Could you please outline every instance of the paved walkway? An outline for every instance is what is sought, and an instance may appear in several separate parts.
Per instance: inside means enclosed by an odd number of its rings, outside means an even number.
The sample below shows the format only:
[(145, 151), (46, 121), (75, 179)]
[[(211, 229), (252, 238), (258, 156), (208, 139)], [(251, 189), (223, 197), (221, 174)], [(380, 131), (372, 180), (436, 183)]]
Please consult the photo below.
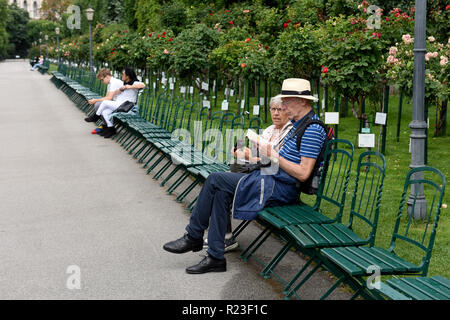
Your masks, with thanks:
[[(239, 251), (227, 254), (228, 272), (199, 275), (187, 275), (183, 269), (198, 262), (201, 258), (198, 253), (175, 255), (161, 250), (164, 243), (182, 235), (189, 218), (185, 210), (154, 181), (116, 142), (90, 134), (93, 125), (82, 121), (85, 115), (49, 81), (50, 76), (29, 71), (29, 63), (21, 61), (10, 61), (0, 63), (0, 240), (0, 299), (280, 299), (281, 288), (277, 281), (264, 279), (258, 275), (260, 267), (256, 262), (244, 263), (238, 259)], [(318, 298), (332, 283), (326, 274), (313, 278), (304, 291), (304, 298)], [(280, 272), (295, 273), (304, 261), (297, 254), (291, 253), (280, 267)], [(266, 259), (280, 248), (280, 244), (272, 238), (261, 251), (259, 258)], [(253, 225), (238, 239), (242, 245), (247, 245), (259, 229)], [(68, 289), (78, 284), (71, 282), (80, 271), (80, 289)], [(340, 292), (331, 298), (347, 298), (348, 294)]]

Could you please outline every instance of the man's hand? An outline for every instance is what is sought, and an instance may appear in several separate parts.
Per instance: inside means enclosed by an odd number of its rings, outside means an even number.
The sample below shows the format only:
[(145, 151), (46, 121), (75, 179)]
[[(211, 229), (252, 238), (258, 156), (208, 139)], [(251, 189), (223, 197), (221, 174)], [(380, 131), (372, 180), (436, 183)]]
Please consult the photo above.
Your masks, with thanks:
[(97, 101), (97, 99), (91, 99), (87, 102), (90, 104), (91, 104), (91, 105), (96, 103)]

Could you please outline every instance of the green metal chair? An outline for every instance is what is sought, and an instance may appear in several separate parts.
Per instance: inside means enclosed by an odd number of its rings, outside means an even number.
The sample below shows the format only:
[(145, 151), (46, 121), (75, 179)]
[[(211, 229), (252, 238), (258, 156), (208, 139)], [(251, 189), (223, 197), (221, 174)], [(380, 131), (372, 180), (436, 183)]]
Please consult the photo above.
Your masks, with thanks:
[(384, 298), (392, 300), (450, 300), (450, 279), (439, 276), (434, 276), (430, 277), (424, 277), (410, 278), (406, 277), (389, 279), (384, 282), (379, 282), (379, 288), (375, 287), (373, 290), (378, 291)]
[[(297, 274), (286, 284), (284, 291), (288, 299), (293, 295), (298, 296), (297, 291), (323, 264), (319, 251), (323, 248), (353, 246), (374, 245), (383, 188), (383, 184), (386, 168), (386, 162), (384, 156), (378, 152), (368, 151), (361, 154), (358, 161), (348, 224), (346, 225), (337, 222), (330, 224), (304, 224), (290, 225), (284, 228), (285, 238), (289, 239), (286, 244), (261, 273), (265, 278), (269, 278), (274, 269), (291, 247), (295, 247), (299, 251), (311, 257)], [(317, 264), (294, 288), (294, 284), (313, 262)]]
[[(368, 297), (381, 298), (379, 293), (375, 290), (370, 290), (364, 278), (370, 274), (370, 268), (375, 266), (381, 276), (390, 275), (412, 275), (426, 277), (428, 270), (436, 235), (440, 211), (445, 190), (446, 181), (444, 175), (437, 169), (430, 167), (419, 167), (410, 170), (407, 174), (389, 249), (378, 247), (351, 247), (327, 248), (320, 251), (328, 270), (339, 278), (331, 289), (326, 292), (322, 298), (326, 298), (339, 284), (344, 282), (356, 289), (352, 299), (360, 295)], [(414, 220), (413, 215), (417, 206), (427, 215), (425, 220)], [(426, 200), (426, 206), (422, 202)]]

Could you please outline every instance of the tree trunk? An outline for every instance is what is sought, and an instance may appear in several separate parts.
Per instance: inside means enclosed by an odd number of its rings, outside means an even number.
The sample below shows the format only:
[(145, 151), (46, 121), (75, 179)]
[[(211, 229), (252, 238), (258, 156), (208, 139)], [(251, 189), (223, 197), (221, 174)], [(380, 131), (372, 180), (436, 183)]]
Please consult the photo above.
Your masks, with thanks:
[(442, 101), (440, 110), (436, 111), (436, 115), (439, 111), (439, 117), (438, 121), (436, 121), (435, 133), (435, 137), (444, 136), (446, 136), (446, 123), (447, 119), (446, 119), (448, 100), (444, 100), (446, 101)]

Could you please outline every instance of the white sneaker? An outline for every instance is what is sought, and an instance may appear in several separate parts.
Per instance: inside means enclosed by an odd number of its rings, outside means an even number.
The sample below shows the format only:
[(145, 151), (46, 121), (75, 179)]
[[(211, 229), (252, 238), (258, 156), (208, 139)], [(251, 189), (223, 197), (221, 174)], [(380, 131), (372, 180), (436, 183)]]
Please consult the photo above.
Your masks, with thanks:
[[(233, 235), (231, 238), (227, 239), (225, 239), (225, 245), (224, 252), (228, 252), (233, 250), (237, 248), (238, 247), (238, 243), (234, 237)], [(207, 239), (204, 239), (203, 248), (203, 249), (207, 249), (208, 247), (208, 243)]]

